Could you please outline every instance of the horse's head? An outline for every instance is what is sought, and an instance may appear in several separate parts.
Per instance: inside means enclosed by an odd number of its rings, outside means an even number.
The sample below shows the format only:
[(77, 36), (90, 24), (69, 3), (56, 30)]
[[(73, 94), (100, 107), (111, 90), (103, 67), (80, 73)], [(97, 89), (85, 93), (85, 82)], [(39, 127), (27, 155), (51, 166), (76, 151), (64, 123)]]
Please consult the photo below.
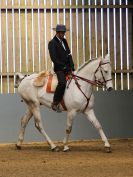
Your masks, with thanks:
[(104, 57), (106, 58), (101, 58), (100, 62), (97, 69), (96, 69), (95, 73), (96, 81), (97, 81), (102, 85), (109, 91), (111, 91), (113, 89), (112, 76), (112, 70), (110, 62), (110, 56), (108, 54)]

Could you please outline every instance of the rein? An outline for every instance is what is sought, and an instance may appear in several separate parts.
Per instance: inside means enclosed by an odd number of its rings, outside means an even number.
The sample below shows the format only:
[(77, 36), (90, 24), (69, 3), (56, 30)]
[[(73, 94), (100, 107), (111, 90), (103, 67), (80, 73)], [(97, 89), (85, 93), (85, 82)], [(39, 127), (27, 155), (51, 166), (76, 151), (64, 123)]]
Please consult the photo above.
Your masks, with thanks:
[(74, 74), (72, 73), (71, 72), (69, 82), (67, 86), (67, 88), (68, 88), (73, 78), (74, 80), (76, 85), (81, 92), (85, 97), (87, 101), (86, 105), (83, 111), (83, 113), (86, 109), (89, 103), (92, 93), (91, 94), (89, 98), (88, 98), (81, 88), (80, 84), (78, 82), (79, 78), (80, 79), (92, 85), (93, 85), (103, 88), (101, 87), (105, 85), (104, 84), (97, 81), (92, 81), (88, 79), (82, 77)]
[(95, 75), (98, 70), (100, 67), (101, 74), (103, 78), (103, 82), (101, 82), (97, 80), (93, 81), (80, 76), (76, 75), (72, 73), (70, 75), (69, 82), (67, 86), (67, 88), (68, 88), (73, 78), (75, 82), (75, 84), (76, 84), (78, 88), (85, 97), (87, 101), (87, 103), (83, 111), (83, 113), (86, 109), (89, 103), (92, 93), (91, 94), (89, 98), (88, 98), (81, 88), (80, 84), (78, 82), (79, 78), (80, 79), (88, 83), (89, 84), (94, 85), (101, 88), (104, 86), (105, 88), (106, 84), (105, 86), (106, 82), (107, 82), (111, 80), (112, 80), (112, 78), (107, 80), (105, 80), (105, 78), (103, 74), (102, 70), (100, 66), (103, 65), (107, 64), (110, 62), (102, 63), (100, 62), (98, 67), (95, 72)]
[(87, 79), (77, 75), (73, 74), (71, 74), (72, 78), (72, 79), (76, 80), (80, 79), (92, 85), (94, 85), (98, 87), (103, 88), (101, 87), (105, 85), (100, 82), (96, 80), (94, 81)]

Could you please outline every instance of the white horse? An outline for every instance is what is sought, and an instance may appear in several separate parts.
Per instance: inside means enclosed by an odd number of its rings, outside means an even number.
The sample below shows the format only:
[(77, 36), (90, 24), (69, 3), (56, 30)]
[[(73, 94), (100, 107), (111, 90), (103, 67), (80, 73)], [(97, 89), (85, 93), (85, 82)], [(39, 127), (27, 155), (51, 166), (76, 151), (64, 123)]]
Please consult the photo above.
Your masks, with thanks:
[[(68, 86), (65, 91), (64, 97), (64, 101), (67, 109), (67, 119), (66, 134), (63, 141), (64, 145), (64, 151), (69, 151), (68, 141), (72, 128), (73, 121), (75, 116), (79, 111), (86, 115), (87, 119), (92, 123), (99, 133), (104, 144), (106, 151), (109, 152), (111, 151), (110, 145), (104, 132), (101, 125), (95, 115), (93, 109), (94, 105), (93, 86), (93, 85), (100, 86), (104, 86), (105, 90), (110, 90), (113, 88), (111, 72), (110, 58), (109, 55), (106, 55), (105, 58), (100, 57), (95, 59), (90, 60), (85, 63), (76, 71), (74, 73), (71, 78), (68, 82)], [(33, 84), (34, 79), (37, 77), (37, 74), (33, 74), (29, 76), (25, 77), (20, 73), (16, 73), (16, 87), (18, 87), (18, 92), (21, 97), (27, 105), (27, 110), (26, 114), (22, 117), (21, 122), (21, 128), (18, 141), (16, 147), (21, 150), (21, 145), (24, 139), (25, 129), (27, 125), (29, 120), (34, 116), (35, 126), (39, 131), (46, 139), (52, 150), (57, 150), (57, 147), (46, 133), (43, 126), (40, 111), (40, 105), (44, 105), (51, 108), (51, 104), (53, 99), (53, 93), (46, 93), (46, 84), (42, 87), (35, 87)], [(63, 111), (62, 105), (60, 108)]]

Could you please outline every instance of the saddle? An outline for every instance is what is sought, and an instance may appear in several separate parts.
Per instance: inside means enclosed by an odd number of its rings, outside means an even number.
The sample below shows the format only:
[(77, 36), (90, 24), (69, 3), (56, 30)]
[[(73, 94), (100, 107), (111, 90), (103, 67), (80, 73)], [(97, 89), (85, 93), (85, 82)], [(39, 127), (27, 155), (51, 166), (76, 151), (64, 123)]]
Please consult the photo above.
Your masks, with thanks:
[[(39, 87), (43, 87), (45, 88), (47, 93), (54, 93), (57, 86), (58, 82), (56, 74), (49, 71), (44, 71), (40, 72), (34, 80), (33, 83), (34, 86)], [(61, 104), (64, 110), (68, 110), (67, 109), (65, 105), (64, 101), (62, 98)], [(66, 80), (69, 80), (69, 76), (70, 75), (66, 76)]]
[[(46, 86), (46, 92), (49, 93), (54, 93), (57, 86), (58, 82), (56, 74), (51, 72), (52, 71), (43, 71), (41, 72), (40, 72), (34, 80), (33, 83), (34, 86), (39, 87)], [(69, 80), (69, 76), (70, 75), (66, 76), (66, 80)]]
[(54, 93), (55, 90), (58, 83), (56, 74), (54, 73), (49, 72), (51, 71), (43, 71), (41, 72), (40, 72), (34, 80), (33, 83), (33, 85), (37, 87), (41, 87), (46, 86), (46, 91), (49, 93)]
[(46, 88), (47, 93), (54, 93), (57, 86), (58, 82), (56, 74), (49, 74)]

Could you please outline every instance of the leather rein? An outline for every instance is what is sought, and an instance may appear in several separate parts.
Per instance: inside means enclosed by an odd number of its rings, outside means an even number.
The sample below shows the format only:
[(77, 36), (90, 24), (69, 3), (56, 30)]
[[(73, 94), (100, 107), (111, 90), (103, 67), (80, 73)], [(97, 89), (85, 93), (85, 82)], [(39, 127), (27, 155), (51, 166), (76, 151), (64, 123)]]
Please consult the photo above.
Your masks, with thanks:
[(108, 62), (104, 63), (100, 62), (97, 69), (96, 68), (95, 75), (98, 71), (100, 67), (100, 71), (103, 78), (103, 82), (101, 82), (95, 79), (95, 81), (90, 80), (80, 76), (76, 75), (72, 73), (71, 72), (70, 77), (67, 87), (68, 89), (71, 82), (73, 78), (74, 80), (76, 85), (81, 92), (85, 97), (87, 101), (85, 108), (84, 107), (83, 112), (85, 111), (89, 103), (92, 93), (91, 93), (90, 97), (87, 97), (86, 95), (81, 88), (81, 86), (78, 82), (78, 80), (82, 80), (88, 83), (88, 84), (95, 85), (97, 87), (98, 87), (102, 88), (103, 86), (106, 87), (106, 84), (107, 82), (112, 80), (112, 78), (107, 80), (106, 81), (103, 73), (103, 72), (101, 68), (101, 65), (104, 65), (110, 63)]

